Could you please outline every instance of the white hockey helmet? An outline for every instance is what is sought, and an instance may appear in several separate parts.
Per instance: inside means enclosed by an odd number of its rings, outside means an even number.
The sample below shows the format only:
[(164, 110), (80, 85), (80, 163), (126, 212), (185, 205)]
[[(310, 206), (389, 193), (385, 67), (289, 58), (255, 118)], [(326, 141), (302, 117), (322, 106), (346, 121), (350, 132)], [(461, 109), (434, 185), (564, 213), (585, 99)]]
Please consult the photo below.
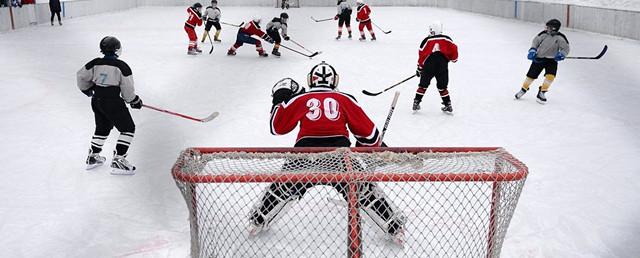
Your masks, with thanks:
[(253, 16), (252, 21), (257, 24), (259, 25), (261, 21), (261, 17), (257, 16)]
[(441, 22), (439, 21), (434, 21), (433, 23), (429, 25), (429, 34), (432, 35), (438, 35), (443, 33), (443, 26)]
[(324, 87), (332, 89), (337, 89), (339, 82), (339, 76), (336, 71), (332, 66), (328, 64), (323, 60), (321, 63), (314, 66), (309, 73), (307, 77), (307, 81), (310, 88), (317, 87)]
[(364, 4), (363, 0), (356, 0), (356, 3), (359, 4)]

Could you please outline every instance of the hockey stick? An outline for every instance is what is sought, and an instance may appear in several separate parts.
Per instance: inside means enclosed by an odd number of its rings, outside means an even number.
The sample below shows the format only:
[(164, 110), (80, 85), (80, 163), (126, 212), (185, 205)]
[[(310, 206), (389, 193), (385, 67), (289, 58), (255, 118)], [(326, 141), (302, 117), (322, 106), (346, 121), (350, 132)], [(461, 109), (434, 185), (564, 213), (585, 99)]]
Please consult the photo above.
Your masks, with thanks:
[(399, 97), (400, 92), (398, 91), (396, 91), (387, 117), (381, 133), (380, 140), (382, 142), (384, 138), (385, 134), (389, 124), (396, 105)]
[(241, 24), (237, 25), (229, 23), (223, 22), (219, 22), (222, 24), (235, 27), (241, 27), (244, 23), (243, 21)]
[(201, 122), (208, 122), (212, 120), (218, 116), (220, 112), (214, 112), (208, 116), (204, 118), (198, 119), (200, 118), (196, 118), (182, 114), (162, 109), (144, 104), (142, 106), (153, 110), (161, 112), (191, 120)]
[[(289, 41), (293, 42), (295, 44), (301, 48), (305, 50), (310, 53), (312, 53), (314, 52), (307, 49), (303, 46), (295, 41), (291, 39)], [(321, 53), (321, 52), (322, 51), (318, 52)]]
[(415, 74), (411, 76), (389, 87), (379, 92), (377, 92), (373, 93), (366, 90), (362, 90), (362, 93), (369, 96), (376, 96), (389, 90), (411, 79), (417, 76)]
[(322, 22), (327, 21), (335, 19), (334, 18), (330, 18), (322, 19), (319, 20), (315, 19), (312, 15), (310, 18), (316, 22)]
[(291, 51), (299, 54), (310, 58), (310, 59), (317, 55), (321, 53), (322, 52), (315, 52), (309, 55), (303, 53), (294, 49), (293, 49), (281, 44), (280, 46)]
[(391, 30), (387, 31), (384, 30), (376, 24), (372, 22), (373, 25), (385, 34), (388, 34), (392, 32)]
[(605, 45), (601, 52), (596, 56), (592, 57), (576, 56), (578, 57), (566, 57), (566, 59), (600, 59), (607, 51), (609, 46)]
[(207, 33), (207, 38), (208, 36), (211, 46), (211, 50), (210, 48), (209, 54), (213, 54), (212, 53), (214, 49), (213, 42), (211, 39), (211, 35), (210, 37), (209, 31), (205, 32)]

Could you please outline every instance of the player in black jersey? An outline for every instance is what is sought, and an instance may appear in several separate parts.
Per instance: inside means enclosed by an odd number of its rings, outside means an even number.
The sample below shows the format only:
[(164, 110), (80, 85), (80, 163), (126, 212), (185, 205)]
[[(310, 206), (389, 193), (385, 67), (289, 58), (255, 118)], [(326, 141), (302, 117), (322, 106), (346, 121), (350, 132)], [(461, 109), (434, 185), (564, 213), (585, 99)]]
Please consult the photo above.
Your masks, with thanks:
[(87, 170), (100, 166), (106, 161), (105, 157), (99, 155), (102, 150), (103, 145), (114, 126), (120, 133), (111, 165), (113, 174), (120, 175), (134, 175), (136, 168), (126, 160), (127, 152), (134, 136), (135, 128), (134, 122), (125, 103), (129, 103), (133, 109), (140, 109), (143, 101), (135, 93), (131, 68), (123, 61), (118, 59), (121, 53), (121, 42), (113, 36), (106, 36), (100, 42), (100, 48), (105, 57), (94, 59), (82, 67), (77, 73), (77, 85), (80, 90), (91, 99), (91, 106), (94, 113), (96, 127), (94, 133), (86, 162)]

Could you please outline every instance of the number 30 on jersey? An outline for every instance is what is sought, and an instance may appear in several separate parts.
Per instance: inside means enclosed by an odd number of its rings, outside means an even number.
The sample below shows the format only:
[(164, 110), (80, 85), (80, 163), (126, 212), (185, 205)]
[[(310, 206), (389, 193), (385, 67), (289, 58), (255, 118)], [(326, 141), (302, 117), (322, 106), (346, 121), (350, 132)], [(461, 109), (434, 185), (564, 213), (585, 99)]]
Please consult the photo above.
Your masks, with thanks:
[(309, 111), (306, 115), (307, 118), (313, 121), (317, 121), (323, 115), (328, 119), (332, 121), (339, 119), (340, 115), (338, 102), (332, 98), (325, 98), (322, 102), (316, 98), (311, 98), (306, 102)]

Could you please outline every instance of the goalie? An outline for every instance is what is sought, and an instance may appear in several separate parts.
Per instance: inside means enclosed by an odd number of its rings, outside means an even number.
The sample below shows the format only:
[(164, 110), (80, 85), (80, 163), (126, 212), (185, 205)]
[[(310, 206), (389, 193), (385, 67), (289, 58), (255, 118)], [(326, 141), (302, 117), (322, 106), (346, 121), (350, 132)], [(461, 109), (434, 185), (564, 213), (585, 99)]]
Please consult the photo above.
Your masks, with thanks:
[[(381, 146), (380, 135), (375, 125), (352, 96), (336, 90), (339, 81), (339, 77), (334, 68), (329, 64), (322, 62), (312, 68), (307, 77), (307, 81), (310, 88), (308, 92), (292, 79), (286, 78), (276, 83), (272, 90), (271, 133), (275, 135), (289, 134), (300, 123), (300, 129), (294, 147), (348, 147), (352, 144), (349, 139), (349, 130), (354, 135), (357, 141), (356, 146), (375, 147)], [(251, 229), (250, 234), (254, 235), (265, 229), (284, 213), (312, 187), (319, 183), (311, 183), (294, 182), (290, 183), (272, 183), (266, 190), (260, 202), (250, 212)], [(360, 183), (358, 191), (358, 199), (361, 206), (366, 212), (395, 243), (402, 244), (403, 240), (403, 228), (406, 218), (390, 204), (382, 191), (373, 183)], [(303, 168), (310, 168), (326, 171), (345, 171), (344, 164), (327, 168), (320, 164), (321, 160), (297, 159), (287, 161), (282, 170), (294, 171)], [(325, 184), (333, 187), (347, 200), (348, 184), (343, 182)], [(361, 166), (354, 162), (356, 169)]]

